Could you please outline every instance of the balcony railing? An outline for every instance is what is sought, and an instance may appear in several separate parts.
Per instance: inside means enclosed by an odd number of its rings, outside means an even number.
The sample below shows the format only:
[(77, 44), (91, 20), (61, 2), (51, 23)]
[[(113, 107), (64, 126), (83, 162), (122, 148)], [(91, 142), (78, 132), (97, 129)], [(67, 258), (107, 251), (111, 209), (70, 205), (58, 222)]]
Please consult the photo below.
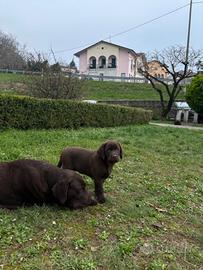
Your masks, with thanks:
[(89, 65), (89, 69), (103, 69), (110, 68), (114, 69), (118, 67), (115, 65), (107, 65), (109, 66), (103, 65), (97, 66), (93, 65)]
[(110, 64), (109, 63), (108, 68), (116, 68), (116, 65)]

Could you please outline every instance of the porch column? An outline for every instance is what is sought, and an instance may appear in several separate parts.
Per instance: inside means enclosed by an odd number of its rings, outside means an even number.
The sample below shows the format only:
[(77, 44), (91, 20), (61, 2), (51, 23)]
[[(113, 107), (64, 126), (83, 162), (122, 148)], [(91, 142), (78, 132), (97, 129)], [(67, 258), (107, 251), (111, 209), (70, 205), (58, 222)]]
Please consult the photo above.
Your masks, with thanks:
[(189, 110), (184, 110), (184, 122), (188, 123), (186, 122), (188, 122)]
[(198, 123), (198, 114), (194, 112), (193, 124), (194, 123)]
[(181, 121), (181, 116), (182, 110), (177, 110), (176, 117), (176, 121)]

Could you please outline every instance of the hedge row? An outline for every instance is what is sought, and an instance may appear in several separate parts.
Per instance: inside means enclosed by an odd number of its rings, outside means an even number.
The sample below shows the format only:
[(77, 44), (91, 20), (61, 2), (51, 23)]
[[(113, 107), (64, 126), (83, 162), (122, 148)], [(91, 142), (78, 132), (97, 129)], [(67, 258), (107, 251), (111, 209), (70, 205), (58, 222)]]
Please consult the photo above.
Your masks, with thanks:
[(135, 108), (128, 108), (120, 106), (106, 105), (83, 103), (85, 102), (59, 100), (37, 99), (29, 97), (0, 95), (0, 128), (32, 129), (68, 128), (91, 127), (106, 127), (142, 123), (147, 123), (151, 118), (151, 111)]

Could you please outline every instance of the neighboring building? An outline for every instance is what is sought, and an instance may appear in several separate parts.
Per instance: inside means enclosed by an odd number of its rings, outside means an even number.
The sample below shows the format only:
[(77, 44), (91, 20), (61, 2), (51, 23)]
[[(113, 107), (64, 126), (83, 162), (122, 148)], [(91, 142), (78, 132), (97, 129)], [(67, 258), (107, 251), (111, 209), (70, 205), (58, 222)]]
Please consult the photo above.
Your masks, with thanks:
[(59, 66), (61, 67), (61, 71), (67, 73), (73, 73), (73, 74), (77, 73), (77, 67), (72, 67), (68, 65), (69, 66)]
[(137, 68), (143, 65), (143, 61), (145, 61), (145, 55), (142, 53), (136, 53), (134, 50), (105, 41), (100, 41), (74, 54), (76, 56), (79, 58), (79, 73), (89, 75), (111, 76), (132, 77), (141, 77), (141, 73), (140, 75)]
[(61, 67), (61, 71), (65, 73), (73, 73), (74, 74), (78, 72), (76, 65), (74, 61), (74, 59), (72, 59), (70, 63), (67, 65), (66, 66), (62, 65), (59, 67)]
[(148, 70), (150, 74), (151, 75), (158, 78), (164, 78), (164, 79), (168, 77), (168, 73), (167, 70), (163, 67), (162, 67), (160, 62), (156, 60), (151, 60), (153, 61), (148, 62)]

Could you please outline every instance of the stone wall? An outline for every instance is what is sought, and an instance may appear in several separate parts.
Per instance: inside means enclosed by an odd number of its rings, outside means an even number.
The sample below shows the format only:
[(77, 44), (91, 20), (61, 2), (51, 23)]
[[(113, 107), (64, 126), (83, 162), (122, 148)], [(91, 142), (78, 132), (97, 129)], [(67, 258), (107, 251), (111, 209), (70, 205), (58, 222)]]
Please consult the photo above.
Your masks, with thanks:
[(105, 101), (98, 101), (98, 103), (103, 103), (115, 105), (119, 105), (133, 107), (139, 107), (145, 109), (154, 111), (153, 112), (153, 118), (156, 119), (160, 117), (161, 113), (161, 105), (160, 101), (144, 100), (109, 100)]
[[(105, 101), (98, 101), (98, 103), (103, 103), (115, 105), (119, 105), (133, 107), (138, 107), (153, 111), (153, 119), (157, 119), (160, 118), (161, 114), (161, 103), (160, 101), (152, 100), (109, 100)], [(173, 107), (171, 112), (170, 113), (169, 117), (173, 118), (175, 117), (176, 111), (174, 107)]]

